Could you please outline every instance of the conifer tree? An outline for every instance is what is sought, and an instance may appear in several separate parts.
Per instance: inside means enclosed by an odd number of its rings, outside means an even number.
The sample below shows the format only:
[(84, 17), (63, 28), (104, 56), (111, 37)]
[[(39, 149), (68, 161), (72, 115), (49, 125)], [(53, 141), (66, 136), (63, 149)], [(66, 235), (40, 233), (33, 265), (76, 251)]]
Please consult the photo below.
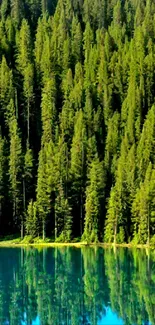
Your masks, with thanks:
[(135, 198), (133, 202), (133, 208), (132, 210), (133, 216), (132, 220), (134, 221), (134, 240), (138, 243), (145, 243), (150, 244), (150, 233), (152, 221), (154, 221), (154, 193), (155, 189), (154, 180), (154, 170), (152, 170), (152, 164), (150, 163), (147, 169), (144, 182), (140, 184), (140, 188), (137, 191)]
[(55, 78), (53, 77), (51, 78), (46, 80), (45, 85), (42, 91), (42, 101), (41, 106), (42, 110), (41, 114), (42, 118), (42, 127), (43, 131), (42, 142), (45, 143), (50, 141), (53, 137), (55, 132), (54, 128), (55, 128), (56, 113), (55, 100), (56, 95), (55, 82)]
[(5, 144), (4, 140), (0, 134), (0, 224), (3, 225), (3, 219), (2, 221), (3, 216), (3, 212), (5, 199), (5, 191), (6, 187), (4, 181), (5, 183), (5, 175), (6, 169), (5, 171), (6, 164), (5, 149)]
[(29, 203), (27, 211), (26, 221), (25, 224), (26, 230), (26, 234), (32, 236), (34, 238), (38, 235), (38, 231), (37, 233), (38, 228), (37, 211), (37, 209), (36, 202), (33, 202), (32, 199)]
[(11, 193), (13, 208), (13, 220), (16, 226), (21, 226), (21, 220), (22, 214), (21, 216), (22, 192), (22, 153), (21, 140), (19, 136), (19, 134), (17, 122), (15, 116), (10, 123), (10, 147), (9, 168), (10, 182), (11, 190), (10, 188)]
[(82, 34), (81, 25), (76, 16), (74, 16), (72, 22), (72, 27), (71, 31), (72, 35), (71, 47), (72, 53), (72, 58), (74, 65), (78, 62), (81, 62), (82, 58)]
[(32, 149), (30, 149), (27, 145), (27, 147), (24, 159), (24, 172), (22, 176), (23, 176), (23, 207), (24, 211), (25, 211), (27, 204), (32, 197), (33, 193), (33, 180), (34, 182), (33, 175), (33, 170), (34, 172), (33, 163), (33, 156)]
[(154, 133), (155, 113), (155, 106), (153, 105), (151, 109), (149, 111), (147, 115), (147, 117), (144, 123), (143, 128), (140, 139), (138, 144), (137, 151), (137, 157), (138, 173), (138, 177), (139, 181), (143, 181), (145, 176), (146, 171), (150, 161), (154, 162), (153, 148), (154, 140)]
[(129, 211), (129, 204), (128, 199), (127, 186), (126, 181), (127, 183), (126, 170), (126, 162), (128, 151), (128, 140), (126, 135), (122, 141), (121, 148), (121, 154), (118, 160), (118, 165), (116, 173), (116, 180), (115, 184), (116, 185), (111, 188), (110, 197), (108, 203), (107, 215), (106, 219), (105, 228), (105, 241), (114, 242), (116, 245), (117, 241), (123, 242), (125, 238), (126, 232), (130, 232), (130, 229), (128, 229), (129, 221), (128, 223)]
[(30, 27), (26, 19), (23, 19), (19, 34), (19, 37), (17, 37), (17, 47), (18, 49), (17, 62), (19, 70), (20, 71), (23, 76), (24, 74), (24, 72), (27, 67), (27, 65), (31, 62), (32, 58), (32, 51), (31, 40), (31, 36)]
[(28, 64), (26, 68), (24, 70), (24, 86), (23, 84), (24, 94), (26, 99), (27, 105), (27, 112), (26, 116), (27, 124), (27, 141), (29, 145), (30, 143), (30, 118), (32, 114), (31, 110), (31, 106), (33, 98), (33, 78), (34, 74), (33, 70), (33, 66), (32, 64)]
[(18, 27), (24, 15), (24, 11), (23, 2), (19, 0), (11, 0), (11, 15), (14, 21), (17, 26)]
[(68, 198), (65, 198), (64, 193), (63, 186), (61, 181), (58, 182), (60, 183), (56, 186), (57, 190), (56, 192), (55, 209), (55, 222), (56, 220), (55, 229), (55, 239), (63, 242), (70, 242), (72, 233), (72, 223), (71, 208), (69, 205)]
[(81, 109), (83, 104), (84, 91), (83, 88), (84, 79), (83, 76), (83, 69), (81, 63), (78, 62), (75, 67), (74, 85), (74, 86), (71, 98), (74, 103), (75, 109)]
[(89, 179), (89, 185), (87, 186), (86, 193), (86, 197), (85, 210), (86, 208), (85, 220), (84, 233), (82, 238), (88, 242), (98, 242), (99, 238), (100, 230), (101, 220), (103, 217), (101, 209), (101, 199), (103, 199), (104, 195), (103, 190), (104, 192), (104, 181), (105, 183), (103, 166), (102, 161), (101, 163), (97, 157), (92, 161), (91, 165)]
[(1, 7), (1, 13), (2, 19), (6, 19), (6, 17), (9, 11), (9, 4), (8, 0), (2, 0)]
[(50, 212), (50, 193), (51, 189), (49, 188), (47, 171), (46, 158), (46, 148), (44, 147), (42, 147), (39, 154), (39, 163), (38, 170), (37, 189), (37, 207), (39, 215), (40, 220), (42, 225), (42, 236), (43, 240), (45, 240), (46, 234), (46, 225), (48, 216)]
[(74, 133), (71, 150), (71, 165), (70, 172), (72, 180), (74, 195), (74, 199), (76, 203), (76, 205), (80, 207), (79, 215), (80, 221), (80, 231), (82, 236), (83, 226), (83, 203), (84, 197), (85, 175), (85, 168), (84, 164), (86, 152), (86, 132), (83, 114), (82, 110), (81, 110), (76, 113), (75, 119), (76, 121), (74, 131)]
[(3, 55), (0, 67), (0, 103), (2, 110), (4, 113), (7, 121), (8, 119), (7, 104), (8, 106), (11, 99), (12, 98), (13, 98), (14, 91), (13, 90), (13, 77), (12, 72), (9, 68), (6, 61), (6, 59)]

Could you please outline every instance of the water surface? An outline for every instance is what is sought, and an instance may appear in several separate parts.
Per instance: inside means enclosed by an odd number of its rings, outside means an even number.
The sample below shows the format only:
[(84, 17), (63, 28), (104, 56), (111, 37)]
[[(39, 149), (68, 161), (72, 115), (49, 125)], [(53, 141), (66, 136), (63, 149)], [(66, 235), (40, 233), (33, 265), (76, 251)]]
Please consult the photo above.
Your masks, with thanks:
[(87, 247), (79, 248), (63, 247), (65, 248), (47, 248), (38, 250), (33, 248), (0, 248), (0, 325), (131, 325), (155, 325), (155, 253), (142, 250), (130, 250), (121, 248), (114, 250), (113, 249), (91, 248)]

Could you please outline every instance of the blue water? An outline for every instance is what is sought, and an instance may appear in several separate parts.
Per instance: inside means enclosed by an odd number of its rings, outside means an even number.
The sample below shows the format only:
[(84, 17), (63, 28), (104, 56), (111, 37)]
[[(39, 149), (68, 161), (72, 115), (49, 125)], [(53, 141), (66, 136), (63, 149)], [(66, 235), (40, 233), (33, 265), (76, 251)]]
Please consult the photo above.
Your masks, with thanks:
[[(102, 318), (99, 322), (98, 320), (98, 325), (113, 325), (117, 324), (118, 325), (122, 325), (124, 324), (122, 319), (118, 318), (117, 314), (116, 314), (113, 312), (112, 312), (111, 308), (108, 307), (107, 309), (105, 306), (106, 311), (106, 315), (102, 317)], [(39, 316), (37, 316), (35, 320), (32, 321), (32, 325), (41, 325), (41, 323), (39, 319)], [(22, 325), (27, 325), (27, 322), (25, 318), (25, 321), (22, 321)]]
[(48, 248), (40, 250), (34, 249), (22, 249), (0, 248), (0, 325), (155, 325), (155, 254), (144, 250), (129, 250), (121, 248), (114, 251), (113, 249), (92, 248), (86, 247), (79, 249), (66, 247), (61, 249), (55, 248)]

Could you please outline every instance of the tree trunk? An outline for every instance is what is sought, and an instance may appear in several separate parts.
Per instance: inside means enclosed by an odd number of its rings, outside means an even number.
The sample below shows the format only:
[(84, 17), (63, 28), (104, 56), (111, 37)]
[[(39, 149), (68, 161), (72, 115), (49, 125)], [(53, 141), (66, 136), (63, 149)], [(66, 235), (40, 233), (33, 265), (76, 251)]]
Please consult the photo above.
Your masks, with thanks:
[(18, 101), (17, 88), (15, 91), (15, 105), (16, 117), (18, 121)]
[(25, 238), (24, 237), (24, 221), (22, 216), (21, 225), (21, 239)]
[(45, 220), (43, 220), (43, 240), (45, 240), (46, 236), (45, 224)]
[(27, 120), (27, 136), (28, 146), (29, 148), (29, 144), (30, 132), (30, 110), (29, 97), (28, 99), (28, 105)]
[(26, 204), (26, 200), (25, 189), (25, 175), (23, 175), (23, 209), (25, 213)]
[(83, 179), (84, 163), (84, 154), (83, 139), (84, 137), (83, 130), (82, 128), (82, 166), (81, 181), (81, 191), (80, 206), (80, 234), (82, 238), (83, 230)]
[(82, 190), (81, 188), (81, 192), (80, 207), (80, 234), (82, 238), (82, 236), (83, 228), (82, 230), (83, 226), (82, 224), (83, 222), (83, 199)]
[(114, 244), (115, 246), (117, 242), (116, 238), (117, 236), (117, 216), (116, 219), (114, 229)]
[(55, 242), (57, 238), (57, 217), (55, 212)]
[[(26, 203), (25, 194), (25, 175), (23, 175), (23, 213), (25, 214)], [(21, 239), (25, 238), (24, 237), (24, 216), (22, 216), (21, 225)]]
[(2, 218), (2, 200), (0, 200), (0, 224), (1, 226)]
[(149, 210), (149, 206), (148, 209), (148, 235), (147, 244), (150, 245), (150, 216), (149, 213), (150, 215)]

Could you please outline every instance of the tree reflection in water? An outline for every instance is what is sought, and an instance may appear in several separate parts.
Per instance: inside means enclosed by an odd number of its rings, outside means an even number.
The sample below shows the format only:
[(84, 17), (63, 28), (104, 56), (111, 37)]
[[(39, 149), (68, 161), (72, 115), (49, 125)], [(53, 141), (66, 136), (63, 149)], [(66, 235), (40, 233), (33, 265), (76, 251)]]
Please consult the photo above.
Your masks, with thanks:
[(51, 248), (39, 250), (30, 248), (26, 249), (0, 249), (0, 324), (5, 325), (146, 325), (155, 324), (155, 257), (153, 253), (142, 250), (131, 250), (120, 248), (114, 250), (110, 248), (106, 249), (84, 247), (80, 249), (66, 247), (64, 248)]

